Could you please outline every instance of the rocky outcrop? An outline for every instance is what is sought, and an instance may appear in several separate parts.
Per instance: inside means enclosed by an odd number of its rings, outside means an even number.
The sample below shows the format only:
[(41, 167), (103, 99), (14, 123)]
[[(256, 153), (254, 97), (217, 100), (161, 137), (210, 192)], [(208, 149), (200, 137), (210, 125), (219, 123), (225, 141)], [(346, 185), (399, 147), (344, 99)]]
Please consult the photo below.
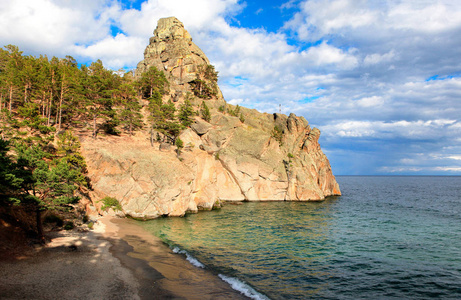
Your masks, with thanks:
[[(208, 123), (197, 116), (192, 125), (180, 134), (184, 147), (178, 156), (175, 147), (157, 143), (151, 147), (147, 130), (139, 132), (133, 137), (118, 137), (82, 140), (83, 153), (86, 158), (93, 189), (91, 195), (94, 200), (109, 196), (117, 198), (121, 203), (125, 213), (136, 218), (155, 218), (161, 216), (181, 216), (188, 212), (195, 212), (201, 209), (210, 209), (224, 201), (299, 201), (322, 200), (329, 196), (341, 194), (327, 158), (323, 153), (318, 142), (320, 131), (311, 127), (305, 119), (294, 115), (268, 114), (240, 107), (239, 117), (235, 116), (235, 107), (224, 102), (220, 95), (209, 100), (205, 100), (211, 111), (211, 119)], [(210, 63), (201, 50), (196, 46), (182, 24), (175, 18), (161, 19), (150, 44), (145, 50), (145, 58), (138, 66), (138, 73), (153, 65), (163, 69), (174, 83), (169, 97), (189, 89), (188, 82), (195, 79), (198, 64)], [(198, 108), (203, 100), (195, 99), (193, 104)]]
[[(189, 33), (185, 30), (183, 23), (174, 17), (160, 19), (154, 32), (154, 36), (150, 38), (150, 42), (144, 52), (144, 60), (138, 63), (135, 75), (139, 76), (151, 66), (155, 66), (159, 70), (164, 70), (172, 87), (172, 91), (176, 92), (176, 96), (189, 90), (189, 83), (198, 78), (199, 66), (211, 64), (209, 60), (200, 48), (192, 42), (192, 38)], [(218, 90), (218, 99), (222, 99), (222, 93)]]

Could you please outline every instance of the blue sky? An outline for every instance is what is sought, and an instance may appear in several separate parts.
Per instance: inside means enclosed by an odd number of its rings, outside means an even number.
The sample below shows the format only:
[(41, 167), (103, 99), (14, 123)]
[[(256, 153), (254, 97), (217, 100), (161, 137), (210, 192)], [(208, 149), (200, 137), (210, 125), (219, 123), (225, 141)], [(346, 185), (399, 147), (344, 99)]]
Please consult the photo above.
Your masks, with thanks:
[(93, 0), (71, 1), (49, 0), (1, 0), (0, 5), (0, 41), (1, 45), (16, 44), (26, 54), (56, 56), (72, 55), (82, 63), (101, 59), (106, 67), (132, 69), (143, 57), (143, 52), (159, 18), (174, 15), (182, 21), (198, 46), (205, 52), (220, 73), (220, 86), (227, 101), (271, 113), (276, 112), (281, 104), (283, 112), (301, 115), (322, 132), (320, 143), (331, 162), (334, 173), (340, 175), (376, 174), (437, 175), (461, 175), (461, 3), (457, 0), (420, 1), (404, 0), (295, 0), (287, 1), (191, 0)]

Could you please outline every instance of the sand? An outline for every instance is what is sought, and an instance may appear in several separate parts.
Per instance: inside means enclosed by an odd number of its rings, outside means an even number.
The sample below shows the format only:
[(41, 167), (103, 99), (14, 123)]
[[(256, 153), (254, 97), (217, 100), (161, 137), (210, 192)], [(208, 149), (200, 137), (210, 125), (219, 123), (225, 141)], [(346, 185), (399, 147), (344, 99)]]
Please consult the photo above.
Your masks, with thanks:
[(99, 219), (93, 230), (83, 231), (76, 230), (52, 232), (49, 236), (52, 240), (47, 245), (19, 258), (0, 261), (0, 299), (247, 299), (209, 271), (192, 266), (183, 256), (174, 253), (160, 240), (146, 232), (132, 220), (115, 218), (106, 216)]

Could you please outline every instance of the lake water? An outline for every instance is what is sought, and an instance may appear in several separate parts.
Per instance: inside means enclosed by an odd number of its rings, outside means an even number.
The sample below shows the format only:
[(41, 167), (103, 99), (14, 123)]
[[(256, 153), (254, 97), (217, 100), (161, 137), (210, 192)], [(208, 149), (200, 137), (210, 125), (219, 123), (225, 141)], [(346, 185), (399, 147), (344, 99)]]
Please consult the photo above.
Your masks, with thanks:
[(164, 218), (141, 223), (143, 227), (162, 239), (176, 252), (186, 255), (191, 263), (210, 270), (251, 298), (258, 299), (422, 299), (461, 299), (461, 177), (382, 177), (338, 176), (337, 180), (344, 196), (330, 198), (322, 202), (247, 202), (240, 205), (226, 205), (220, 210), (189, 215), (184, 218)]

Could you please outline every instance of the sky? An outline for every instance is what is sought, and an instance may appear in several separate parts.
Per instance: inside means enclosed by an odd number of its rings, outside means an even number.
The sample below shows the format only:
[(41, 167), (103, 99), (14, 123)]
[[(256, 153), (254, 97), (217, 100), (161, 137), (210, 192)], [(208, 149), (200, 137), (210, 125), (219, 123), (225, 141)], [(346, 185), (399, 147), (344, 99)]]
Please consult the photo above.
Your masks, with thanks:
[(182, 21), (198, 46), (202, 49), (219, 72), (219, 85), (227, 102), (270, 113), (279, 112), (304, 116), (312, 126), (321, 129), (320, 145), (330, 161), (334, 175), (461, 175), (461, 2), (457, 0), (322, 0), (193, 0), (0, 0), (0, 45), (16, 44), (26, 55), (73, 56), (82, 64), (101, 59), (107, 68), (131, 70), (140, 61), (159, 18), (173, 16)]

